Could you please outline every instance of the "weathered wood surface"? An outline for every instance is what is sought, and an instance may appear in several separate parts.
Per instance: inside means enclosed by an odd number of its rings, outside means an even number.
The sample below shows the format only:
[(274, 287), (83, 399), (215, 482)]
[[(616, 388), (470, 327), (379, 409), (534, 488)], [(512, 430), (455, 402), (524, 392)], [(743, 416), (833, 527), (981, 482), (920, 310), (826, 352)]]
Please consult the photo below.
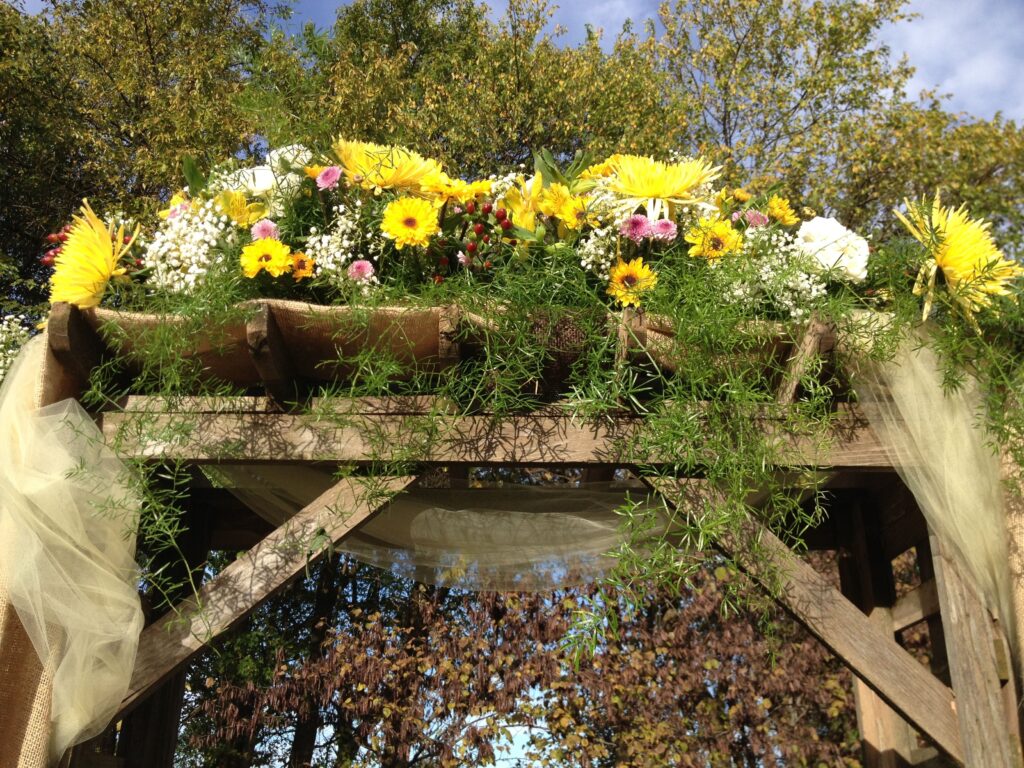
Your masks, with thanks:
[(268, 396), (276, 405), (283, 408), (296, 398), (296, 372), (270, 304), (263, 304), (258, 307), (256, 314), (246, 322), (246, 332), (248, 347), (254, 365), (262, 381)]
[(930, 541), (952, 685), (957, 694), (957, 712), (966, 765), (990, 768), (1018, 768), (1023, 764), (1019, 739), (1013, 736), (1015, 729), (1010, 721), (1016, 719), (1016, 711), (1007, 712), (1000, 679), (996, 636), (991, 617), (979, 593), (937, 537), (932, 533)]
[(788, 361), (781, 381), (776, 393), (776, 401), (781, 404), (788, 404), (794, 402), (801, 381), (808, 373), (816, 357), (831, 348), (832, 340), (834, 336), (832, 328), (816, 317), (812, 317), (795, 347)]
[(892, 608), (892, 616), (894, 631), (898, 632), (908, 628), (939, 613), (940, 608), (935, 580), (930, 579), (898, 599)]
[[(315, 406), (309, 414), (286, 414), (261, 412), (241, 398), (233, 399), (237, 407), (230, 411), (216, 410), (216, 403), (205, 407), (193, 397), (170, 413), (155, 400), (131, 398), (125, 411), (102, 413), (102, 428), (107, 441), (124, 457), (178, 459), (195, 462), (226, 461), (332, 461), (361, 464), (377, 460), (409, 459), (426, 463), (519, 464), (574, 465), (585, 464), (671, 464), (673, 457), (637, 454), (634, 439), (642, 428), (642, 419), (625, 415), (590, 423), (550, 411), (495, 419), (489, 416), (420, 417), (415, 414), (362, 412), (356, 400)], [(831, 445), (822, 445), (816, 438), (785, 433), (777, 420), (768, 417), (758, 420), (763, 433), (780, 444), (780, 466), (868, 470), (890, 469), (890, 458), (877, 436), (854, 406), (844, 406), (836, 419)], [(704, 463), (711, 463), (715, 458), (695, 446)]]
[[(953, 759), (962, 764), (966, 761), (953, 692), (896, 643), (891, 634), (873, 623), (808, 564), (804, 562), (770, 531), (751, 520), (743, 531), (719, 539), (716, 544), (746, 570), (749, 575), (768, 589), (770, 594), (884, 700)], [(671, 504), (690, 509), (710, 492), (704, 483), (656, 480), (650, 486), (663, 494)], [(757, 556), (752, 558), (745, 542), (757, 541)]]
[(385, 506), (393, 495), (413, 482), (413, 477), (401, 476), (372, 482), (372, 486), (358, 479), (347, 479), (340, 481), (202, 587), (197, 596), (187, 600), (143, 631), (129, 689), (119, 711), (121, 715), (202, 649), (205, 644), (234, 625), (258, 605), (284, 586), (324, 553), (326, 542), (314, 547), (313, 541), (320, 534), (336, 544)]

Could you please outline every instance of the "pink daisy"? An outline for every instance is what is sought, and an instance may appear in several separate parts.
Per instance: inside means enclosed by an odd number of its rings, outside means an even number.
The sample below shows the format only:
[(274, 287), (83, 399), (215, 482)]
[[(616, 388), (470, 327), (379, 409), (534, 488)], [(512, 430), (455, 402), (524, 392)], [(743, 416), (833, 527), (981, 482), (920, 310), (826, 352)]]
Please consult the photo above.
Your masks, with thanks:
[(360, 259), (351, 263), (347, 271), (348, 277), (354, 281), (364, 283), (369, 281), (375, 275), (375, 270), (371, 262), (364, 259)]
[(256, 222), (251, 229), (251, 235), (253, 240), (268, 239), (279, 239), (280, 234), (278, 226), (271, 220), (265, 218)]
[(677, 235), (677, 225), (672, 219), (660, 219), (651, 223), (651, 237), (658, 240), (667, 242), (675, 239)]
[(624, 221), (620, 229), (620, 234), (635, 242), (639, 242), (652, 235), (651, 223), (645, 215), (639, 214), (634, 214)]
[(323, 190), (332, 189), (336, 187), (341, 176), (341, 169), (337, 166), (328, 166), (317, 175), (316, 182), (318, 189)]
[(732, 214), (732, 221), (735, 222), (742, 218), (745, 222), (748, 228), (753, 228), (767, 226), (770, 221), (769, 217), (765, 214), (759, 211), (753, 209), (749, 209), (744, 211), (737, 211)]

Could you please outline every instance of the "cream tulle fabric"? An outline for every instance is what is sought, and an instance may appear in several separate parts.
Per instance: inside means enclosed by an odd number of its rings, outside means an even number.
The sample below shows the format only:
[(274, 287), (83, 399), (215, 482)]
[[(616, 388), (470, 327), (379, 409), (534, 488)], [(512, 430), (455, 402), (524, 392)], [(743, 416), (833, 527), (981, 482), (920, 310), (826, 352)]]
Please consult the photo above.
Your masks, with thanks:
[(46, 341), (39, 336), (25, 346), (0, 390), (0, 563), (9, 599), (41, 659), (53, 667), (51, 761), (57, 761), (68, 746), (97, 734), (107, 725), (127, 691), (143, 620), (138, 594), (133, 534), (139, 504), (124, 466), (104, 445), (100, 432), (84, 410), (71, 399), (37, 410), (34, 400)]
[[(623, 541), (622, 518), (616, 511), (628, 501), (626, 483), (584, 483), (580, 487), (507, 485), (494, 488), (414, 488), (398, 496), (386, 509), (343, 541), (338, 548), (360, 560), (427, 583), (478, 590), (517, 591), (542, 591), (590, 582), (605, 572), (613, 562), (608, 555)], [(334, 483), (330, 472), (313, 468), (250, 465), (219, 468), (216, 474), (242, 502), (277, 526)], [(642, 500), (646, 493), (634, 490), (631, 499)]]
[(932, 531), (940, 538), (943, 548), (964, 564), (1009, 635), (1015, 634), (1005, 514), (1003, 507), (999, 457), (979, 421), (982, 417), (982, 399), (976, 381), (968, 376), (962, 388), (944, 392), (940, 364), (935, 352), (925, 345), (927, 331), (921, 330), (906, 339), (894, 362), (861, 367), (855, 389), (873, 428), (890, 448), (894, 465), (916, 500)]

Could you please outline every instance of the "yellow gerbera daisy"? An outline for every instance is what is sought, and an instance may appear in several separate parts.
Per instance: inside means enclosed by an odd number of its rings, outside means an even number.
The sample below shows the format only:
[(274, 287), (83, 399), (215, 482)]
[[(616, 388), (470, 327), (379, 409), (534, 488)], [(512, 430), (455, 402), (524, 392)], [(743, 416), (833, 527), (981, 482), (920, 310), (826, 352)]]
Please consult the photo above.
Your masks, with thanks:
[(642, 258), (637, 258), (627, 262), (620, 260), (610, 269), (609, 282), (606, 292), (623, 306), (639, 306), (641, 294), (655, 287), (657, 283), (657, 274), (649, 266), (644, 264)]
[(116, 266), (140, 231), (137, 227), (126, 244), (123, 224), (115, 230), (113, 225), (108, 226), (93, 212), (87, 200), (83, 200), (81, 215), (73, 217), (73, 225), (63, 246), (54, 263), (54, 272), (50, 281), (50, 303), (66, 302), (84, 309), (97, 306), (111, 278), (123, 275), (125, 270)]
[(1024, 275), (1024, 266), (1005, 257), (991, 237), (990, 223), (969, 217), (965, 207), (955, 209), (942, 207), (938, 192), (929, 212), (926, 203), (917, 204), (905, 201), (908, 211), (906, 216), (895, 210), (896, 215), (912, 235), (928, 249), (930, 261), (923, 266), (918, 276), (914, 291), (918, 295), (926, 294), (924, 317), (930, 313), (938, 273), (940, 269), (951, 294), (965, 312), (972, 314), (990, 305), (992, 295), (1010, 295), (1009, 282)]
[(719, 258), (729, 253), (737, 251), (742, 245), (742, 235), (727, 221), (720, 219), (701, 218), (685, 235), (686, 242), (690, 243), (689, 255), (695, 257), (700, 256), (710, 260)]
[(406, 197), (396, 199), (388, 204), (384, 211), (382, 223), (382, 230), (385, 236), (394, 240), (396, 248), (400, 250), (405, 246), (426, 246), (432, 236), (440, 231), (437, 209), (428, 200)]
[(296, 252), (292, 254), (292, 275), (296, 282), (313, 275), (314, 271), (315, 261), (304, 253), (300, 252)]
[(793, 226), (800, 222), (799, 217), (793, 209), (788, 199), (773, 195), (769, 200), (766, 207), (766, 212), (769, 217), (784, 226)]
[(440, 164), (435, 160), (426, 158), (404, 147), (380, 145), (366, 142), (359, 142), (337, 139), (332, 148), (349, 179), (363, 188), (377, 192), (384, 189), (398, 190), (414, 194), (419, 194), (424, 180), (442, 172)]
[(244, 275), (248, 278), (255, 278), (261, 271), (265, 271), (273, 277), (278, 277), (293, 270), (294, 263), (289, 246), (274, 238), (264, 238), (255, 241), (244, 247), (240, 257), (240, 262)]
[(555, 215), (567, 227), (572, 230), (580, 230), (585, 226), (596, 227), (600, 226), (600, 221), (593, 209), (591, 198), (584, 196), (572, 196), (559, 208)]
[(666, 163), (647, 157), (632, 155), (620, 155), (609, 160), (611, 172), (606, 181), (607, 188), (621, 199), (619, 211), (631, 213), (642, 206), (649, 218), (673, 218), (676, 206), (698, 202), (694, 195), (702, 186), (718, 177), (720, 169), (701, 159), (693, 159), (678, 163)]
[(248, 227), (265, 217), (268, 212), (267, 206), (260, 202), (248, 203), (245, 194), (239, 191), (231, 190), (225, 190), (214, 198), (214, 202), (223, 215), (228, 216), (238, 227)]

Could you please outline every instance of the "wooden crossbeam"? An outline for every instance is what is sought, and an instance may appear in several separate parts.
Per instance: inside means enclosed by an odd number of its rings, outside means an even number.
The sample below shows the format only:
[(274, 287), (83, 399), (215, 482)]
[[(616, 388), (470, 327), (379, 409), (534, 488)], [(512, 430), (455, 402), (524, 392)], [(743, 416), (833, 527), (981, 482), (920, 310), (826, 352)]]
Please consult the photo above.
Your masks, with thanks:
[[(716, 542), (721, 551), (734, 560), (756, 581), (766, 587), (776, 600), (846, 664), (865, 683), (951, 758), (962, 764), (965, 760), (953, 692), (896, 643), (891, 634), (874, 624), (816, 571), (798, 557), (766, 527), (749, 520), (742, 531), (719, 538)], [(666, 479), (644, 480), (670, 504), (686, 510), (712, 493), (704, 483)], [(751, 556), (744, 541), (758, 541), (757, 558)]]
[(326, 541), (313, 545), (318, 535), (336, 544), (386, 506), (392, 497), (414, 481), (414, 476), (370, 480), (354, 478), (344, 479), (333, 486), (202, 587), (197, 596), (187, 599), (143, 631), (128, 693), (122, 703), (117, 718), (126, 712), (156, 686), (188, 661), (211, 640), (230, 628), (260, 604), (286, 585), (326, 551)]
[[(157, 399), (132, 398), (133, 411), (103, 413), (102, 428), (106, 439), (122, 457), (184, 460), (196, 463), (218, 461), (332, 461), (359, 464), (382, 460), (409, 460), (431, 463), (582, 465), (665, 464), (671, 457), (637, 456), (634, 440), (644, 424), (640, 418), (625, 416), (604, 419), (596, 423), (584, 423), (568, 415), (541, 413), (495, 419), (489, 416), (453, 416), (425, 421), (415, 415), (357, 413), (350, 401), (340, 414), (323, 407), (310, 414), (267, 413), (243, 406), (225, 412), (178, 406), (173, 414), (162, 409)], [(780, 442), (780, 467), (872, 470), (889, 469), (891, 461), (884, 446), (856, 408), (844, 405), (835, 419), (832, 445), (823, 447), (817, 438), (784, 433), (770, 416), (757, 421), (760, 429)], [(699, 450), (692, 452), (709, 465), (715, 457)]]
[(935, 579), (929, 579), (898, 599), (892, 608), (892, 618), (894, 626), (894, 631), (898, 632), (908, 628), (939, 613), (940, 608)]

